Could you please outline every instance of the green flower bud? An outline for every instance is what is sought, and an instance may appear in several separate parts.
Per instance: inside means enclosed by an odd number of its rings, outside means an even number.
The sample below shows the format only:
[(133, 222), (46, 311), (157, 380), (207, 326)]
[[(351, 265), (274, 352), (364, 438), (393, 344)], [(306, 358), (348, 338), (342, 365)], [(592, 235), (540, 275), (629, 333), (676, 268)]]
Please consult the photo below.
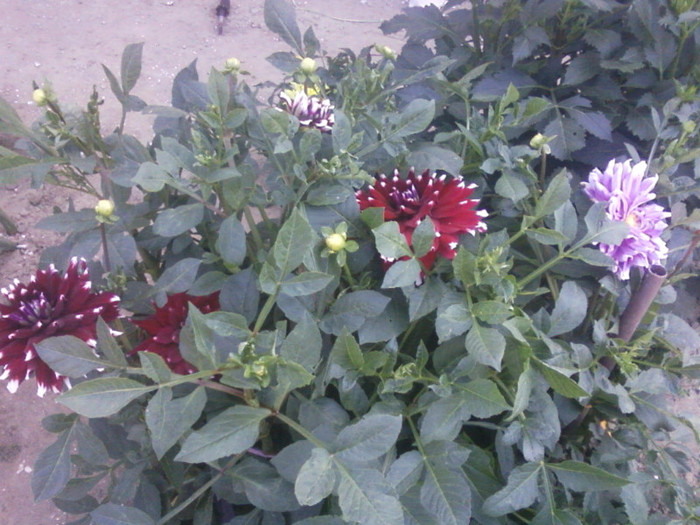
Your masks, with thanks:
[(327, 237), (326, 236), (325, 242), (326, 246), (331, 253), (337, 253), (345, 248), (346, 244), (347, 235), (343, 233), (333, 233)]
[(48, 95), (44, 89), (38, 88), (33, 91), (32, 96), (33, 101), (39, 106), (43, 106), (47, 104), (48, 100)]
[(97, 215), (103, 217), (109, 217), (113, 214), (115, 207), (114, 203), (110, 200), (106, 199), (100, 199), (94, 209)]
[(235, 73), (239, 71), (241, 67), (241, 63), (239, 59), (232, 57), (233, 58), (229, 58), (225, 61), (225, 65), (224, 69), (226, 72)]
[(397, 57), (396, 53), (392, 49), (387, 46), (376, 44), (375, 49), (385, 58), (389, 60), (396, 60)]
[(689, 120), (682, 123), (682, 128), (685, 133), (689, 133), (689, 134), (694, 132), (696, 128), (696, 123), (693, 121)]
[(307, 57), (302, 59), (299, 67), (300, 71), (306, 75), (310, 75), (314, 73), (317, 69), (317, 65), (314, 59)]

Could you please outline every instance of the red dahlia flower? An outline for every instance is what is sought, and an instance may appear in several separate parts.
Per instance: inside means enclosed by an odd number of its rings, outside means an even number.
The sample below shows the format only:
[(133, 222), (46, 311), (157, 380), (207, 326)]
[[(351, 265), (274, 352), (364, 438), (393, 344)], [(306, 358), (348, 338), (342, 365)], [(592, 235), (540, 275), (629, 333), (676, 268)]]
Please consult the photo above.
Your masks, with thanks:
[(161, 356), (174, 373), (185, 375), (198, 371), (192, 364), (183, 359), (179, 349), (179, 335), (188, 315), (188, 303), (191, 303), (203, 313), (207, 313), (219, 310), (219, 292), (204, 296), (192, 296), (185, 293), (180, 293), (169, 296), (166, 303), (161, 307), (157, 307), (154, 314), (142, 320), (131, 320), (134, 324), (141, 328), (151, 336), (133, 349), (131, 354), (141, 351), (153, 352)]
[(459, 235), (486, 231), (486, 225), (481, 219), (487, 215), (486, 210), (474, 210), (480, 201), (471, 198), (475, 185), (466, 185), (461, 178), (449, 178), (445, 175), (439, 176), (426, 170), (417, 176), (412, 168), (404, 180), (396, 169), (392, 179), (381, 173), (370, 187), (356, 192), (356, 198), (361, 210), (372, 207), (384, 207), (384, 220), (389, 221), (396, 221), (410, 246), (413, 232), (426, 216), (432, 220), (435, 230), (435, 237), (430, 251), (420, 259), (425, 269), (431, 269), (438, 254), (448, 259), (454, 258)]
[(0, 379), (8, 379), (8, 389), (14, 393), (21, 382), (34, 374), (36, 378), (40, 397), (49, 389), (58, 393), (69, 380), (55, 372), (38, 356), (34, 345), (49, 337), (67, 335), (75, 336), (91, 345), (95, 344), (97, 318), (101, 316), (107, 322), (114, 320), (118, 315), (118, 296), (108, 292), (92, 293), (86, 261), (73, 258), (64, 274), (60, 274), (52, 265), (48, 270), (39, 270), (26, 286), (18, 281), (1, 290), (7, 304), (0, 304), (0, 365), (3, 369)]

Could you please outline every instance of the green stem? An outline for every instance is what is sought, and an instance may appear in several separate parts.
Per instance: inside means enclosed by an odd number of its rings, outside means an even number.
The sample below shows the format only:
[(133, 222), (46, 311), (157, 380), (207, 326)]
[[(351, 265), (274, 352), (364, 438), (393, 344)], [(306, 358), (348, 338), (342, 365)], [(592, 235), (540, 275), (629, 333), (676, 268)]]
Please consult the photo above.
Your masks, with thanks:
[(255, 242), (256, 248), (258, 250), (262, 249), (263, 245), (263, 241), (253, 217), (251, 212), (248, 206), (245, 206), (243, 209), (244, 214), (252, 235)]
[(253, 331), (255, 333), (259, 332), (261, 329), (276, 301), (277, 293), (277, 289), (274, 294), (270, 295), (267, 300), (260, 312), (257, 318)]
[(101, 237), (101, 239), (104, 255), (105, 268), (108, 273), (111, 273), (111, 265), (107, 241), (105, 223), (100, 222), (99, 226)]
[(170, 519), (176, 516), (196, 500), (219, 480), (224, 475), (227, 470), (237, 463), (239, 459), (245, 455), (245, 452), (233, 457), (218, 473), (193, 493), (185, 500), (158, 521), (156, 525), (164, 525), (169, 522)]
[(317, 447), (326, 449), (326, 444), (321, 441), (305, 428), (298, 423), (292, 419), (286, 416), (280, 412), (275, 412), (274, 417), (284, 423), (303, 437), (312, 443)]

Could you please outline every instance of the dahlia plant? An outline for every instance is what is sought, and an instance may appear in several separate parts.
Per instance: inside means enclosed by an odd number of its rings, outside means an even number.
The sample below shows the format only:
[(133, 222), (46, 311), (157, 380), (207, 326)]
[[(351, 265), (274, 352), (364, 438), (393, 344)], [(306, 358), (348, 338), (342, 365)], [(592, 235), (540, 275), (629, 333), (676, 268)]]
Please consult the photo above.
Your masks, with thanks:
[[(674, 412), (669, 399), (700, 366), (700, 336), (674, 304), (691, 276), (697, 236), (696, 187), (698, 136), (691, 123), (700, 108), (688, 89), (654, 108), (657, 130), (651, 139), (599, 132), (615, 118), (566, 101), (582, 88), (580, 57), (553, 60), (557, 68), (570, 64), (548, 90), (515, 87), (516, 66), (533, 55), (560, 52), (532, 11), (516, 2), (501, 35), (486, 16), (483, 37), (472, 39), (476, 17), (498, 7), (450, 1), (448, 9), (412, 8), (385, 27), (407, 27), (409, 42), (399, 54), (381, 45), (328, 57), (309, 28), (302, 37), (291, 5), (283, 0), (266, 0), (265, 21), (292, 49), (269, 58), (290, 76), (264, 102), (241, 78), (244, 61), (232, 59), (201, 82), (193, 62), (174, 78), (172, 107), (151, 106), (131, 93), (139, 77), (143, 44), (126, 47), (119, 76), (105, 66), (114, 94), (124, 107), (124, 121), (111, 135), (101, 136), (96, 92), (85, 113), (65, 119), (59, 94), (51, 92), (44, 119), (30, 129), (0, 100), (0, 130), (22, 137), (14, 151), (0, 150), (0, 176), (32, 175), (39, 182), (60, 184), (93, 194), (96, 202), (86, 210), (66, 210), (41, 220), (38, 226), (70, 233), (61, 244), (45, 251), (34, 280), (7, 285), (0, 311), (0, 368), (9, 387), (35, 379), (40, 391), (61, 392), (57, 399), (68, 411), (45, 418), (44, 427), (58, 438), (36, 461), (32, 486), (37, 500), (51, 499), (79, 525), (299, 524), (308, 525), (690, 523), (699, 518), (693, 476), (695, 419)], [(540, 10), (561, 9), (556, 23), (570, 25), (550, 37), (565, 39), (598, 4), (560, 1)], [(126, 133), (126, 119), (133, 110), (155, 115), (153, 139), (145, 146)], [(497, 62), (470, 63), (506, 41), (523, 46), (499, 73)], [(687, 36), (695, 19), (687, 8), (664, 22), (679, 24), (679, 57), (697, 40)], [(573, 136), (606, 143), (607, 156), (570, 157)], [(589, 46), (618, 43), (607, 28)], [(558, 111), (563, 137), (551, 132), (550, 111)], [(629, 56), (610, 48), (606, 68)], [(553, 110), (544, 97), (557, 91), (564, 101)], [(614, 7), (642, 17), (638, 2)], [(681, 60), (667, 74), (676, 78), (685, 70)], [(606, 72), (597, 94), (617, 78)], [(529, 33), (517, 33), (518, 24), (530, 20)], [(482, 83), (495, 87), (486, 98)]]

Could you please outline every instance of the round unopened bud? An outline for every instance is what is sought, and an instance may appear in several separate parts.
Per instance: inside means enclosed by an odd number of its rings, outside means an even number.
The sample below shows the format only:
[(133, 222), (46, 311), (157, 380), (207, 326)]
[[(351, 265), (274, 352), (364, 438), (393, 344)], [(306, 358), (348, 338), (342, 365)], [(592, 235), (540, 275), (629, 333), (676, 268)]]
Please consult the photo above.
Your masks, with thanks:
[(234, 57), (230, 58), (228, 58), (225, 62), (225, 70), (231, 72), (236, 72), (240, 70), (241, 65), (240, 60)]
[(547, 137), (540, 133), (537, 133), (530, 141), (530, 147), (531, 147), (538, 150), (542, 148), (548, 141)]
[(344, 234), (338, 233), (334, 233), (325, 238), (325, 242), (326, 246), (332, 253), (336, 253), (345, 248), (347, 236)]
[(387, 46), (377, 44), (376, 46), (375, 44), (375, 49), (385, 58), (391, 60), (395, 60), (397, 57), (396, 53), (389, 47)]
[(693, 121), (689, 120), (682, 123), (682, 128), (685, 133), (692, 133), (694, 132), (696, 128), (696, 123)]
[(299, 67), (300, 71), (306, 75), (312, 75), (316, 70), (317, 66), (315, 60), (311, 58), (307, 57), (302, 59)]
[(48, 101), (48, 97), (46, 92), (44, 89), (38, 88), (33, 91), (32, 96), (33, 101), (39, 106), (45, 106)]
[(109, 217), (113, 214), (115, 207), (114, 203), (108, 199), (100, 199), (94, 209), (97, 215), (104, 217)]

